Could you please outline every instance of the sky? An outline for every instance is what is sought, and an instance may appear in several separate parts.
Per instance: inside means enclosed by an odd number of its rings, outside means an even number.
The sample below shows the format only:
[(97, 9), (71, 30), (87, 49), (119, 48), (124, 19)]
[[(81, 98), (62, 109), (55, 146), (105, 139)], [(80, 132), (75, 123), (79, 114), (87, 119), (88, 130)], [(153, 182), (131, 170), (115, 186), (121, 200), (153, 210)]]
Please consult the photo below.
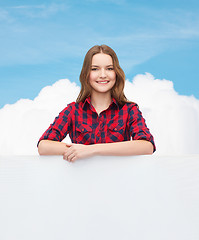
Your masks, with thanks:
[(6, 104), (14, 104), (20, 99), (28, 99), (33, 100), (45, 86), (50, 86), (60, 79), (67, 79), (79, 85), (79, 77), (84, 57), (89, 48), (97, 44), (106, 44), (113, 48), (117, 54), (121, 65), (125, 72), (126, 78), (131, 81), (137, 74), (144, 74), (148, 72), (158, 79), (166, 79), (172, 81), (176, 92), (181, 95), (194, 96), (199, 100), (199, 73), (198, 69), (199, 37), (199, 2), (195, 0), (186, 1), (180, 0), (165, 1), (123, 0), (89, 0), (81, 1), (75, 0), (31, 1), (4, 1), (0, 0), (0, 98), (0, 109)]

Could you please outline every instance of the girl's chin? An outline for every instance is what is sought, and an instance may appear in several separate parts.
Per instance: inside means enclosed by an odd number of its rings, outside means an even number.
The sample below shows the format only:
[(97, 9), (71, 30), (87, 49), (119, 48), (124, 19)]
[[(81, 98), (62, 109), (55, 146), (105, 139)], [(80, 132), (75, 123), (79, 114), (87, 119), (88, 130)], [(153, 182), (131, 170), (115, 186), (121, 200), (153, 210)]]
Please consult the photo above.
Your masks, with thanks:
[(99, 93), (104, 94), (111, 93), (111, 89), (92, 89), (92, 94), (95, 93), (101, 94)]

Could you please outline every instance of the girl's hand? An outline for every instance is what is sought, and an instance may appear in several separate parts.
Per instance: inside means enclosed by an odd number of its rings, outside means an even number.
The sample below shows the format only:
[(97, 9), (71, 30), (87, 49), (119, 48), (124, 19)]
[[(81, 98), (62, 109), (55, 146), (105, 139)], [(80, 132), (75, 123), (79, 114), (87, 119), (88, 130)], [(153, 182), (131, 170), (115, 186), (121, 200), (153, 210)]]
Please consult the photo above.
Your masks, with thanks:
[(78, 144), (70, 143), (72, 144), (66, 144), (67, 148), (68, 147), (66, 151), (65, 151), (63, 155), (63, 159), (64, 159), (70, 162), (73, 162), (78, 159), (90, 157), (94, 155), (94, 145), (90, 145)]

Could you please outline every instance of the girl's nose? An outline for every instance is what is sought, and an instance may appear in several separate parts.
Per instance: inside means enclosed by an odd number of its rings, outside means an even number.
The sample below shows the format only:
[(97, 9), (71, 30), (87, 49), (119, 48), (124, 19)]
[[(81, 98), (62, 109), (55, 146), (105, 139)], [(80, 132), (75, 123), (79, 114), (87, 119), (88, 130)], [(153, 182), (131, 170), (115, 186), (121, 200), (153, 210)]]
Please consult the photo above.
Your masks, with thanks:
[(106, 76), (106, 72), (105, 69), (101, 69), (100, 73), (100, 77), (103, 78), (107, 77)]

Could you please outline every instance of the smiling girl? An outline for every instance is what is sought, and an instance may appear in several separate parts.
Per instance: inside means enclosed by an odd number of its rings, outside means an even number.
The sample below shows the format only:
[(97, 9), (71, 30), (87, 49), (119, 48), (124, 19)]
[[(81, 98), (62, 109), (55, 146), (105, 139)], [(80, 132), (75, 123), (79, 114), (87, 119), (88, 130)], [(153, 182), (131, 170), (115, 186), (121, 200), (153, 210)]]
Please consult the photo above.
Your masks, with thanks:
[[(85, 158), (96, 155), (112, 155), (116, 156), (133, 155), (152, 154), (155, 150), (154, 140), (147, 127), (141, 112), (136, 104), (127, 100), (123, 92), (125, 81), (125, 75), (119, 64), (116, 53), (109, 47), (105, 45), (100, 46), (96, 45), (89, 50), (86, 55), (84, 61), (80, 76), (81, 89), (76, 101), (69, 104), (65, 109), (61, 111), (59, 115), (41, 137), (38, 144), (38, 150), (40, 155), (62, 155), (65, 160), (72, 162), (78, 159)], [(69, 144), (60, 141), (65, 138), (68, 133), (73, 143)]]

